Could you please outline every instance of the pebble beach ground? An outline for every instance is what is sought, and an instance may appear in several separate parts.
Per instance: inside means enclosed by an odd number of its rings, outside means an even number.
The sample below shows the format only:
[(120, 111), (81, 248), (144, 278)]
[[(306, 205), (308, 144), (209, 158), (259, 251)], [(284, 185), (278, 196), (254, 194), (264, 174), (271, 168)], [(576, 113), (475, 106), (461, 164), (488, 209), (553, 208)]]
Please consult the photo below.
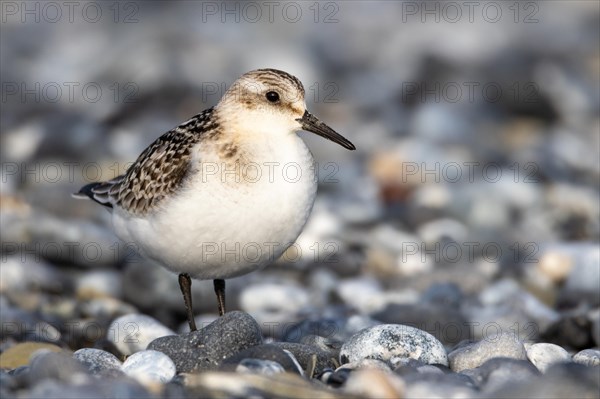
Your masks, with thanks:
[[(177, 2), (170, 6), (141, 6), (137, 24), (91, 23), (25, 24), (7, 17), (2, 36), (3, 96), (1, 127), (0, 398), (194, 398), (199, 397), (340, 398), (600, 398), (600, 62), (598, 31), (600, 12), (594, 1), (560, 7), (561, 2), (537, 2), (539, 24), (516, 24), (512, 16), (493, 24), (484, 20), (463, 24), (424, 24), (405, 13), (406, 21), (398, 25), (401, 5), (392, 1), (371, 9), (360, 2), (339, 3), (339, 24), (316, 28), (312, 21), (276, 22), (258, 30), (212, 22), (198, 23), (193, 2)], [(296, 245), (265, 270), (227, 281), (228, 313), (217, 318), (212, 282), (193, 281), (192, 292), (198, 331), (189, 333), (177, 276), (136, 255), (132, 244), (119, 241), (113, 234), (108, 213), (94, 204), (72, 200), (68, 195), (90, 180), (111, 178), (161, 133), (217, 101), (220, 95), (211, 92), (259, 65), (281, 68), (300, 76), (311, 96), (306, 102), (313, 112), (357, 144), (353, 154), (303, 134), (317, 159), (320, 188), (313, 214)], [(12, 94), (7, 83), (68, 82), (119, 82), (123, 96), (135, 92), (134, 102), (117, 101), (108, 85), (101, 100), (48, 101), (42, 89), (40, 102)], [(244, 40), (270, 46), (259, 53), (239, 47)], [(465, 90), (461, 101), (449, 93), (457, 85)], [(477, 88), (501, 88), (499, 98)], [(166, 20), (170, 29), (158, 32), (155, 27)], [(212, 62), (197, 66), (207, 53)], [(467, 96), (467, 87), (475, 88), (473, 100)], [(308, 16), (311, 4), (299, 2)]]

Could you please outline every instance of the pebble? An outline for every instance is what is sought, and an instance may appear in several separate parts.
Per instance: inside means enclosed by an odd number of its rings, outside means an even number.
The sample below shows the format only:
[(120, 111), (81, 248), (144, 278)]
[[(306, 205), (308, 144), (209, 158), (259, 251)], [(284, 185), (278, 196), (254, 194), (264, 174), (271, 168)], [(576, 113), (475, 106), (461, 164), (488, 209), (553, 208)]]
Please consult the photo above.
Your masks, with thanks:
[(468, 228), (458, 221), (453, 219), (444, 218), (424, 223), (417, 228), (417, 233), (424, 242), (425, 245), (434, 245), (440, 242), (455, 242), (460, 243), (466, 240), (468, 236)]
[(480, 366), (474, 369), (463, 370), (460, 374), (470, 377), (477, 387), (485, 391), (492, 391), (512, 381), (516, 383), (530, 380), (539, 376), (540, 372), (532, 363), (526, 360), (520, 360), (503, 357), (497, 357), (487, 361)]
[(97, 374), (109, 370), (120, 369), (122, 362), (114, 355), (103, 350), (91, 348), (84, 348), (77, 351), (73, 354), (74, 358), (86, 366), (88, 370), (93, 374)]
[(530, 376), (526, 378), (521, 378), (520, 374), (512, 374), (519, 379), (511, 382), (510, 376), (507, 375), (508, 379), (502, 385), (495, 389), (488, 390), (486, 396), (490, 398), (597, 398), (600, 386), (598, 370), (574, 363), (557, 363), (552, 366), (540, 377)]
[(178, 372), (192, 372), (217, 369), (223, 360), (247, 348), (260, 345), (263, 340), (260, 327), (252, 317), (246, 313), (238, 311), (231, 311), (220, 317), (212, 323), (199, 330), (177, 336), (168, 336), (156, 339), (148, 345), (148, 349), (157, 350), (164, 353), (174, 361)]
[(444, 369), (443, 371), (439, 365), (429, 365), (417, 360), (409, 358), (398, 359), (393, 365), (394, 369), (393, 368), (393, 372), (401, 376), (413, 374), (418, 373), (424, 373), (445, 374)]
[(546, 328), (541, 337), (544, 341), (553, 343), (562, 347), (580, 350), (586, 349), (592, 347), (594, 343), (592, 335), (593, 325), (588, 315), (578, 312), (571, 313), (563, 314), (561, 318)]
[(345, 332), (345, 320), (333, 318), (314, 319), (306, 319), (294, 325), (284, 328), (281, 340), (285, 342), (300, 342), (304, 336), (315, 335), (334, 340), (343, 340), (347, 338)]
[(331, 338), (327, 338), (316, 335), (306, 335), (301, 338), (300, 343), (305, 345), (310, 346), (325, 352), (330, 356), (335, 358), (339, 358), (339, 352), (343, 343), (342, 341), (336, 340)]
[(557, 345), (548, 343), (539, 343), (531, 345), (527, 349), (527, 357), (538, 369), (542, 373), (546, 371), (552, 364), (559, 362), (567, 362), (571, 360), (571, 357), (566, 350)]
[(573, 362), (580, 364), (587, 366), (600, 366), (600, 350), (596, 349), (586, 349), (579, 352), (573, 356)]
[(358, 277), (354, 278), (341, 280), (338, 284), (336, 292), (341, 299), (348, 305), (363, 314), (367, 314), (380, 309), (383, 304), (382, 297), (383, 291), (378, 280), (372, 277)]
[(75, 284), (77, 288), (75, 288), (77, 297), (83, 299), (88, 299), (100, 297), (105, 297), (120, 298), (122, 295), (122, 280), (121, 273), (113, 270), (93, 270), (78, 277)]
[(428, 364), (437, 364), (448, 365), (448, 360), (445, 349), (441, 342), (427, 332), (409, 326), (393, 324), (384, 324), (365, 329), (354, 335), (347, 341), (343, 345), (340, 352), (340, 360), (342, 364), (368, 358), (391, 362), (395, 358), (413, 358)]
[[(69, 220), (60, 219), (53, 215), (37, 212), (35, 217), (27, 220), (28, 241), (36, 244), (35, 248), (39, 251), (37, 255), (58, 264), (74, 264), (86, 269), (109, 267), (114, 265), (116, 256), (121, 255), (110, 248), (115, 248), (115, 243), (119, 242), (113, 232), (90, 221), (81, 221), (74, 223)], [(57, 243), (72, 243), (79, 244), (71, 247), (57, 245)], [(48, 250), (51, 248), (58, 248), (55, 250)]]
[(129, 355), (147, 348), (149, 343), (158, 338), (177, 334), (165, 326), (155, 319), (149, 316), (141, 314), (130, 314), (119, 317), (110, 324), (107, 334), (107, 339), (115, 345), (123, 355)]
[(308, 306), (310, 302), (309, 294), (301, 287), (295, 284), (288, 282), (283, 282), (279, 283), (268, 283), (254, 284), (247, 287), (241, 291), (239, 300), (241, 309), (251, 314), (255, 312), (278, 313), (282, 313), (286, 315), (293, 315), (299, 312)]
[(566, 280), (560, 294), (560, 301), (562, 302), (579, 304), (582, 300), (586, 301), (592, 306), (596, 306), (600, 305), (600, 292), (598, 288), (600, 285), (600, 254), (600, 248), (597, 243), (578, 243), (565, 245), (565, 252), (572, 256), (573, 268)]
[(274, 345), (284, 350), (291, 352), (298, 362), (303, 370), (308, 370), (312, 367), (314, 367), (312, 374), (318, 374), (327, 368), (336, 368), (339, 351), (326, 351), (313, 345), (308, 345), (300, 343), (276, 342), (272, 345)]
[(553, 250), (548, 250), (541, 255), (537, 268), (555, 283), (561, 283), (568, 277), (573, 267), (573, 262), (570, 256), (559, 251)]
[(421, 296), (421, 301), (424, 303), (434, 305), (440, 305), (457, 308), (460, 304), (464, 297), (460, 287), (453, 283), (433, 283)]
[(504, 333), (495, 336), (491, 336), (481, 341), (459, 347), (448, 354), (449, 365), (452, 370), (457, 372), (478, 367), (490, 359), (497, 357), (505, 357), (523, 360), (527, 360), (527, 354), (523, 343), (512, 334), (508, 333)]
[(32, 357), (30, 364), (30, 370), (28, 374), (29, 381), (33, 385), (45, 379), (52, 379), (67, 382), (76, 382), (82, 380), (81, 375), (85, 376), (88, 372), (87, 368), (69, 354), (62, 352), (54, 352), (42, 350), (35, 353)]
[[(391, 370), (390, 364), (382, 360), (368, 358), (364, 358), (355, 362), (351, 362), (343, 364), (335, 370), (336, 372), (340, 372), (344, 370), (350, 371), (366, 369), (375, 369), (387, 372)], [(394, 361), (395, 364), (395, 358)]]
[(360, 397), (377, 399), (382, 398), (389, 398), (391, 399), (404, 397), (406, 388), (404, 381), (400, 378), (390, 373), (375, 369), (365, 369), (356, 371), (343, 387), (343, 391), (351, 395), (355, 395)]
[[(0, 262), (0, 293), (10, 292), (35, 291), (42, 290), (52, 292), (60, 292), (66, 287), (66, 280), (62, 274), (51, 264), (42, 260), (33, 257), (24, 259), (20, 256), (12, 255), (14, 256), (8, 256)], [(6, 243), (6, 247), (10, 248), (9, 243)]]
[(236, 372), (245, 373), (253, 373), (265, 375), (272, 375), (286, 372), (284, 368), (280, 363), (272, 360), (264, 360), (253, 358), (247, 358), (240, 361), (235, 369)]
[(234, 397), (238, 398), (249, 397), (281, 398), (285, 397), (299, 398), (359, 399), (358, 397), (346, 394), (342, 394), (327, 388), (322, 384), (314, 384), (299, 375), (290, 373), (280, 373), (275, 376), (252, 373), (241, 373), (233, 374), (229, 372), (218, 372), (211, 371), (200, 373), (186, 374), (182, 381), (191, 397)]
[(404, 376), (403, 379), (406, 384), (406, 398), (472, 398), (476, 396), (477, 392), (474, 388), (470, 379), (462, 377), (458, 374), (417, 373)]
[(399, 324), (413, 326), (432, 333), (435, 338), (440, 340), (445, 345), (452, 346), (464, 340), (473, 338), (470, 334), (472, 330), (469, 326), (468, 321), (456, 307), (440, 304), (436, 304), (422, 303), (413, 305), (393, 304), (388, 305), (378, 312), (371, 315), (374, 319), (387, 324)]
[(40, 350), (44, 350), (58, 352), (62, 350), (59, 346), (47, 343), (33, 342), (23, 342), (7, 349), (0, 354), (0, 368), (5, 369), (15, 369), (19, 367), (28, 365), (32, 354)]
[[(140, 5), (139, 16), (122, 8), (125, 21), (142, 17), (134, 32), (124, 24), (94, 23), (79, 31), (77, 24), (20, 24), (16, 14), (6, 27), (11, 40), (3, 43), (8, 81), (28, 82), (25, 97), (30, 100), (34, 82), (102, 82), (104, 94), (99, 102), (80, 101), (19, 101), (18, 92), (2, 104), (0, 228), (3, 260), (0, 265), (0, 397), (8, 399), (51, 398), (173, 399), (198, 397), (335, 398), (391, 397), (398, 398), (599, 398), (598, 351), (600, 344), (600, 190), (598, 94), (598, 37), (588, 34), (599, 13), (595, 1), (568, 7), (556, 2), (539, 2), (543, 15), (520, 15), (523, 20), (546, 16), (537, 24), (454, 24), (410, 23), (399, 31), (393, 1), (374, 8), (365, 2), (343, 2), (337, 15), (331, 6), (321, 9), (320, 20), (339, 20), (338, 30), (307, 23), (265, 25), (243, 31), (220, 24), (198, 24), (192, 1), (169, 4), (169, 30), (156, 31), (165, 18), (160, 7)], [(319, 192), (311, 218), (297, 242), (302, 251), (299, 261), (279, 260), (265, 270), (227, 281), (228, 308), (248, 310), (260, 328), (236, 320), (208, 338), (195, 337), (173, 326), (188, 325), (176, 275), (151, 261), (132, 257), (111, 231), (110, 213), (91, 201), (73, 201), (68, 195), (87, 181), (110, 178), (135, 159), (154, 137), (217, 101), (229, 81), (271, 56), (282, 61), (281, 68), (295, 73), (306, 85), (307, 101), (314, 111), (357, 144), (358, 152), (347, 152), (313, 135), (301, 134), (319, 161)], [(494, 330), (515, 334), (525, 349), (527, 358), (492, 357), (458, 373), (445, 366), (402, 356), (381, 360), (365, 358), (339, 366), (341, 347), (362, 330), (382, 323), (411, 325), (432, 335), (444, 345), (462, 348), (485, 346)], [(180, 362), (203, 363), (194, 373), (141, 383), (121, 371), (123, 356), (107, 338), (112, 320), (131, 314), (145, 314), (183, 335), (157, 338), (171, 342)], [(199, 327), (214, 321), (216, 304), (212, 281), (193, 281), (192, 294)], [(484, 98), (477, 86), (474, 101), (465, 101), (465, 80), (493, 83), (506, 95), (497, 103)], [(455, 244), (463, 250), (455, 262), (447, 251), (428, 251), (420, 245)], [(39, 353), (19, 346), (30, 341), (52, 342), (57, 353)], [(239, 47), (240, 31), (251, 43), (269, 41), (267, 53)], [(436, 79), (459, 83), (463, 98), (455, 104), (448, 104), (456, 84), (433, 88)], [(141, 37), (156, 38), (135, 49), (135, 57), (121, 56)], [(135, 87), (121, 80), (115, 92), (105, 84), (136, 75)], [(519, 85), (515, 91), (514, 82), (537, 81), (539, 94)], [(203, 64), (203, 76), (198, 75), (198, 54), (209, 54), (212, 62)], [(225, 373), (219, 366), (241, 354), (246, 356)], [(490, 356), (506, 356), (507, 348), (490, 343)], [(144, 345), (131, 349), (130, 363), (147, 352)], [(485, 243), (493, 258), (497, 243), (503, 254), (495, 260), (482, 256)], [(206, 91), (206, 75), (220, 86), (217, 94)], [(315, 66), (302, 53), (318, 48)], [(472, 261), (466, 256), (468, 243), (477, 243)], [(554, 361), (566, 352), (574, 354), (572, 362)], [(289, 360), (297, 360), (305, 375), (294, 372)], [(50, 182), (56, 165), (62, 174), (58, 182)], [(449, 182), (455, 169), (458, 165), (459, 181)], [(303, 23), (311, 19), (311, 10), (305, 8)], [(505, 9), (503, 23), (510, 21), (511, 10)], [(154, 367), (159, 363), (147, 360), (142, 366)], [(74, 31), (82, 45), (73, 46)], [(64, 243), (78, 244), (72, 253)], [(374, 352), (375, 341), (363, 343)], [(509, 101), (518, 93), (524, 101)]]
[(302, 374), (302, 370), (299, 366), (297, 361), (290, 356), (287, 351), (276, 345), (272, 344), (262, 344), (245, 349), (223, 360), (220, 365), (220, 369), (225, 370), (230, 370), (234, 369), (244, 360), (250, 359), (259, 360), (266, 360), (278, 363), (285, 371)]
[(122, 365), (121, 370), (127, 375), (135, 379), (145, 385), (155, 383), (165, 383), (171, 380), (176, 375), (176, 367), (173, 361), (164, 353), (153, 350), (143, 350), (128, 357)]
[(46, 380), (36, 384), (29, 393), (28, 398), (63, 399), (85, 399), (108, 398), (120, 398), (151, 399), (155, 397), (134, 380), (122, 379), (112, 379), (108, 381), (93, 380), (75, 384), (67, 384), (53, 380)]
[(107, 297), (102, 297), (98, 298), (95, 298), (79, 303), (79, 309), (83, 315), (93, 319), (107, 319), (112, 320), (124, 315), (139, 312), (136, 308), (130, 304), (115, 298)]

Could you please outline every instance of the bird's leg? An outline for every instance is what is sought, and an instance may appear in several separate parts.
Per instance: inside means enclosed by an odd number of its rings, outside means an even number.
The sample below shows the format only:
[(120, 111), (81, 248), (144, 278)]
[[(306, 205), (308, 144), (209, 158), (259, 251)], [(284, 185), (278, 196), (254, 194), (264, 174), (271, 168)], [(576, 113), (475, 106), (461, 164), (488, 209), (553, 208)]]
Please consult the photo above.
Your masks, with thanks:
[(215, 279), (214, 282), (214, 289), (217, 296), (219, 315), (219, 316), (223, 316), (225, 312), (225, 280), (221, 279)]
[(192, 306), (191, 289), (191, 280), (190, 276), (186, 273), (180, 273), (179, 276), (179, 283), (181, 291), (183, 295), (185, 304), (190, 331), (195, 331), (197, 330), (195, 322), (194, 317)]

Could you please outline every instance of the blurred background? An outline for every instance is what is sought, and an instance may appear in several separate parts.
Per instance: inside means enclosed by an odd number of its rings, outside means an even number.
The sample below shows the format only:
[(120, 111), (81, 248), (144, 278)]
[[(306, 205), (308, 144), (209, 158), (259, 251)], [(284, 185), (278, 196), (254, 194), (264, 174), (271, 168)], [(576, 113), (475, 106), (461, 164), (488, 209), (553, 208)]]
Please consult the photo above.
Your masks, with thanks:
[[(333, 327), (332, 334), (342, 335), (376, 323), (404, 323), (427, 330), (450, 347), (464, 339), (480, 339), (499, 330), (516, 332), (523, 340), (553, 342), (574, 350), (600, 345), (600, 98), (599, 3), (592, 1), (462, 2), (193, 2), (2, 2), (0, 155), (2, 163), (0, 297), (3, 346), (27, 339), (47, 340), (76, 348), (95, 345), (113, 318), (136, 311), (151, 315), (173, 330), (186, 330), (184, 307), (176, 276), (132, 253), (130, 245), (113, 236), (109, 213), (90, 201), (75, 201), (69, 195), (88, 182), (111, 179), (124, 171), (146, 146), (169, 129), (215, 103), (238, 76), (252, 69), (266, 67), (284, 69), (305, 83), (307, 108), (357, 145), (357, 151), (351, 152), (302, 132), (319, 165), (320, 190), (311, 218), (297, 244), (267, 270), (227, 281), (228, 308), (249, 311), (261, 324), (269, 337), (292, 340), (295, 330)], [(215, 318), (216, 306), (211, 282), (194, 282), (194, 304), (201, 323)]]

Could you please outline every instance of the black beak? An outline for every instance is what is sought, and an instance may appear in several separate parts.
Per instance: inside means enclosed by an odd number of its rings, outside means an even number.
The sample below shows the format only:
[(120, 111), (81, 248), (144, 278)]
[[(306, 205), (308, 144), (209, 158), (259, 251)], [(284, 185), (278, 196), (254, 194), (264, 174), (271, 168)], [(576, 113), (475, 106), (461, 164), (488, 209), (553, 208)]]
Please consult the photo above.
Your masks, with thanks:
[(327, 139), (332, 141), (342, 146), (347, 149), (351, 150), (355, 150), (356, 148), (351, 142), (339, 134), (331, 128), (307, 111), (306, 110), (303, 116), (304, 117), (296, 119), (301, 125), (302, 129), (316, 134)]

